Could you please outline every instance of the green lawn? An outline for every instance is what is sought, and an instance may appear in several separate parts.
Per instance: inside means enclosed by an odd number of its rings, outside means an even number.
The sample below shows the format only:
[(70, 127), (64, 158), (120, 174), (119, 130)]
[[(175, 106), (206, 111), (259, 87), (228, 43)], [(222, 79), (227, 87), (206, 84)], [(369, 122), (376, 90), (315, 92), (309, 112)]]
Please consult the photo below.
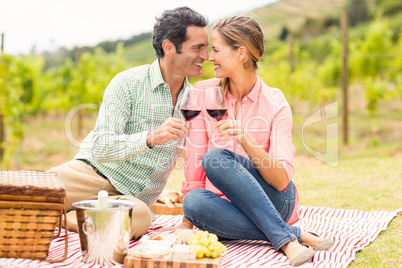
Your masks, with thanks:
[[(394, 211), (399, 208), (402, 208), (402, 175), (401, 158), (397, 158), (390, 156), (385, 157), (366, 157), (347, 159), (341, 159), (338, 167), (334, 168), (310, 159), (301, 157), (297, 158), (297, 169), (295, 181), (298, 187), (301, 204), (305, 206), (322, 206), (334, 208), (355, 209), (360, 209), (368, 212), (377, 210)], [(356, 259), (349, 267), (397, 267), (402, 265), (402, 217), (398, 217), (393, 219), (387, 229), (378, 236), (373, 243), (356, 254)]]

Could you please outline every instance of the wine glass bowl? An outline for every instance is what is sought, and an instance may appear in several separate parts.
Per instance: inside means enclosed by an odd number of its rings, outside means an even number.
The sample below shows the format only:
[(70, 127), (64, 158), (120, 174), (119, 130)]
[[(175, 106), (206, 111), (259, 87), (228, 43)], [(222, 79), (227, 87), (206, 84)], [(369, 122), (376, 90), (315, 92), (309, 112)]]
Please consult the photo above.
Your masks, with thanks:
[(213, 118), (218, 121), (223, 120), (227, 112), (227, 107), (228, 109), (226, 97), (221, 87), (213, 87), (205, 90), (205, 107), (208, 114)]
[[(183, 93), (182, 99), (180, 103), (179, 108), (184, 118), (187, 122), (190, 122), (197, 117), (200, 113), (202, 109), (204, 100), (204, 93), (202, 90), (192, 87), (186, 87)], [(185, 149), (185, 135), (184, 135), (181, 141), (177, 146), (177, 148), (181, 149)]]
[(180, 104), (180, 109), (183, 115), (183, 116), (187, 122), (190, 122), (197, 117), (200, 113), (202, 108), (203, 100), (203, 91), (199, 89), (192, 87), (187, 87), (184, 92), (183, 95), (182, 100)]
[(193, 110), (181, 109), (181, 111), (186, 121), (189, 122), (191, 121), (198, 116), (201, 111), (202, 110)]

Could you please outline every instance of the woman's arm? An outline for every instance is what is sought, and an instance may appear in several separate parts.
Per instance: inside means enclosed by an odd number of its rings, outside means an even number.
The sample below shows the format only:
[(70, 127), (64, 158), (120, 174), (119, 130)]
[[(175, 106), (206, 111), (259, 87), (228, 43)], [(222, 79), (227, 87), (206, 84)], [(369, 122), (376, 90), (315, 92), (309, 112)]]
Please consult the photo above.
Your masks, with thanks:
[(266, 182), (277, 190), (280, 191), (284, 190), (287, 186), (289, 182), (283, 162), (274, 157), (269, 153), (268, 153), (259, 145), (257, 143), (252, 136), (248, 135), (244, 135), (243, 141), (240, 143), (257, 169), (261, 176)]
[(243, 148), (248, 155), (250, 159), (254, 164), (262, 177), (266, 182), (277, 190), (280, 191), (284, 190), (293, 176), (294, 171), (293, 167), (294, 147), (291, 141), (292, 117), (290, 108), (285, 106), (278, 113), (273, 120), (270, 135), (270, 147), (268, 151), (256, 142), (252, 135), (248, 135), (247, 130), (244, 130), (239, 122), (234, 120), (222, 120), (217, 125), (218, 131), (220, 131), (219, 135), (228, 140), (236, 140)]

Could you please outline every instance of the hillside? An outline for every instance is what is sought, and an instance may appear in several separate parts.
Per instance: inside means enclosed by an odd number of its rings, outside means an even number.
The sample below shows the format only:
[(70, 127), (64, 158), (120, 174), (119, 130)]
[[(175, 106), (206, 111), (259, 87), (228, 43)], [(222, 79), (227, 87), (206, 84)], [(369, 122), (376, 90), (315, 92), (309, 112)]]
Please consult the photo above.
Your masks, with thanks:
[[(298, 31), (303, 26), (314, 20), (319, 20), (327, 18), (339, 18), (339, 10), (350, 2), (367, 2), (363, 0), (281, 0), (266, 6), (242, 14), (254, 17), (260, 24), (267, 39), (271, 40), (279, 36), (284, 26), (294, 31)], [(110, 40), (99, 43), (96, 47), (102, 47), (107, 53), (112, 52), (118, 43), (122, 42), (126, 50), (125, 55), (127, 61), (131, 64), (137, 65), (152, 61), (155, 57), (151, 42), (151, 38), (152, 34), (148, 32), (135, 36), (126, 40)], [(75, 58), (77, 54), (80, 54), (86, 51), (93, 51), (95, 47), (77, 47), (71, 50), (61, 48), (56, 51), (51, 53), (45, 51), (43, 54), (46, 64), (45, 68), (62, 65), (66, 58)], [(211, 21), (210, 28), (215, 21)], [(306, 31), (311, 31), (314, 29), (310, 28)], [(368, 3), (373, 0), (367, 0)]]
[[(346, 7), (348, 11), (349, 25), (353, 27), (370, 20), (374, 18), (378, 11), (382, 10), (384, 15), (394, 15), (402, 10), (402, 1), (398, 0), (280, 0), (276, 2), (250, 11), (238, 14), (250, 16), (256, 19), (261, 26), (265, 36), (265, 39), (269, 42), (279, 38), (284, 40), (288, 32), (291, 31), (295, 33), (296, 37), (301, 37), (305, 40), (312, 36), (326, 34), (334, 31), (338, 31), (341, 11)], [(125, 50), (125, 58), (130, 65), (138, 65), (152, 62), (155, 58), (155, 54), (151, 42), (152, 32), (145, 32), (125, 40), (108, 40), (101, 42), (95, 47), (76, 47), (72, 50), (68, 50), (63, 47), (52, 53), (47, 52), (43, 53), (46, 64), (45, 69), (62, 65), (67, 57), (75, 60), (76, 56), (87, 51), (93, 51), (96, 47), (100, 47), (108, 53), (113, 53), (118, 43), (123, 43)], [(215, 21), (211, 21), (207, 28), (210, 30)], [(401, 23), (395, 22), (396, 27)]]
[(261, 8), (256, 9), (250, 12), (244, 14), (252, 16), (259, 22), (264, 32), (264, 35), (269, 39), (277, 37), (284, 26), (294, 31), (298, 31), (306, 22), (309, 19), (317, 20), (335, 16), (339, 17), (339, 12), (350, 0), (311, 0), (307, 1), (301, 0), (282, 0)]
[[(315, 20), (318, 21), (327, 18), (338, 18), (341, 8), (348, 4), (350, 0), (311, 0), (307, 1), (303, 0), (282, 0), (248, 12), (245, 12), (240, 14), (250, 16), (256, 19), (261, 26), (262, 29), (267, 40), (278, 38), (283, 28), (286, 27), (294, 31), (298, 31), (309, 21)], [(125, 54), (127, 61), (136, 65), (146, 62), (151, 62), (155, 57), (150, 38), (142, 40), (140, 42), (127, 46)], [(208, 27), (209, 29), (214, 22), (213, 20)]]

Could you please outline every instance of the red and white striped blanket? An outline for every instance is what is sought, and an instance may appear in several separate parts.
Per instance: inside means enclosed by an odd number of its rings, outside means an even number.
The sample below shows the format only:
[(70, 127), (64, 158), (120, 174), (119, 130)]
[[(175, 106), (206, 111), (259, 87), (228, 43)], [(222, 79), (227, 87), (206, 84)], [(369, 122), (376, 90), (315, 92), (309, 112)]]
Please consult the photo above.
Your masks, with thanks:
[[(386, 229), (389, 222), (396, 216), (398, 212), (387, 212), (381, 211), (367, 212), (356, 210), (333, 209), (322, 207), (301, 207), (300, 220), (297, 224), (307, 231), (313, 231), (323, 237), (333, 239), (336, 243), (330, 252), (317, 252), (311, 262), (300, 267), (331, 267), (335, 268), (346, 267), (354, 258), (356, 252), (366, 246), (376, 238), (381, 231)], [(222, 241), (228, 250), (222, 255), (220, 267), (291, 267), (285, 254), (275, 252), (269, 242), (250, 240)], [(101, 266), (82, 263), (79, 238), (78, 233), (68, 232), (68, 258), (62, 263), (49, 263), (42, 261), (23, 259), (11, 259), (0, 258), (0, 267), (22, 267), (26, 268), (35, 267), (88, 267), (100, 268)], [(173, 230), (181, 221), (181, 216), (159, 215), (153, 223), (148, 233), (152, 235), (162, 232)], [(64, 253), (64, 233), (50, 244), (48, 259), (56, 259), (62, 257)], [(130, 248), (136, 245), (137, 241), (131, 241)]]

